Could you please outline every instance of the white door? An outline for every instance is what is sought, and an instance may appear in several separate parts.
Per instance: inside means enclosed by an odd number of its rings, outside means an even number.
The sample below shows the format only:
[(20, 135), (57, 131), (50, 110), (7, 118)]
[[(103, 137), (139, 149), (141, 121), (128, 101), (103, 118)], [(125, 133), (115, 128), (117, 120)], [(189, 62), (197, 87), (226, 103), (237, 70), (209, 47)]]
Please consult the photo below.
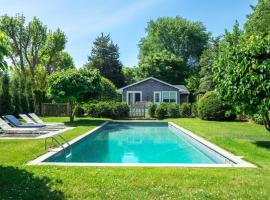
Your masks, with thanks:
[(127, 101), (128, 105), (132, 105), (138, 103), (136, 102), (141, 102), (142, 100), (142, 92), (140, 91), (128, 91), (127, 94)]

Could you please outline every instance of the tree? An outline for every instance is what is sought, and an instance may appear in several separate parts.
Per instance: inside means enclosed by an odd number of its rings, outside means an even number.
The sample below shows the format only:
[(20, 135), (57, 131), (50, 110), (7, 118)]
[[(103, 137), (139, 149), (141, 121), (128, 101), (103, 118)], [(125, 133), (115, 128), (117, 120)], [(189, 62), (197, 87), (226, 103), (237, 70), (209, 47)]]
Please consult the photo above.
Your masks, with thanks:
[(54, 32), (46, 29), (47, 28), (38, 18), (34, 17), (33, 20), (26, 24), (24, 15), (17, 14), (13, 17), (6, 15), (2, 16), (0, 20), (0, 29), (7, 35), (11, 49), (8, 55), (12, 62), (13, 66), (14, 66), (22, 70), (23, 74), (25, 75), (27, 65), (30, 69), (32, 79), (34, 76), (36, 67), (38, 64), (42, 64), (47, 67), (48, 72), (52, 72), (56, 68), (56, 61), (60, 52), (65, 48), (66, 38), (65, 34), (59, 29)]
[(13, 75), (11, 81), (11, 91), (12, 99), (12, 103), (14, 107), (14, 111), (13, 114), (17, 115), (21, 113), (22, 111), (21, 102), (21, 98), (20, 87), (21, 89), (20, 83), (20, 79), (18, 75), (14, 73), (11, 75)]
[(8, 55), (8, 46), (5, 34), (2, 32), (0, 32), (0, 71), (3, 70), (7, 69), (7, 64), (5, 60), (4, 61), (4, 57)]
[(74, 117), (76, 110), (80, 103), (87, 101), (89, 101), (92, 97), (97, 96), (101, 89), (101, 77), (97, 70), (79, 69), (81, 70), (73, 69), (69, 69), (62, 72), (56, 72), (51, 74), (48, 79), (48, 95), (52, 98), (57, 101), (67, 102), (71, 105), (70, 122), (74, 121)]
[(56, 59), (55, 66), (57, 67), (52, 71), (58, 71), (65, 70), (73, 68), (75, 68), (74, 61), (73, 63), (73, 58), (66, 52), (60, 52), (57, 58)]
[(255, 6), (251, 6), (252, 10), (253, 8), (253, 13), (249, 15), (248, 14), (248, 19), (244, 26), (245, 29), (248, 34), (256, 34), (254, 35), (261, 34), (263, 35), (270, 34), (270, 22), (269, 24), (270, 18), (270, 1), (268, 0), (259, 0), (257, 5)]
[(139, 68), (137, 67), (125, 67), (123, 68), (124, 80), (124, 85), (128, 85), (134, 83), (140, 79), (139, 76)]
[(10, 83), (9, 76), (7, 72), (5, 72), (2, 79), (2, 91), (0, 99), (1, 99), (0, 104), (0, 115), (4, 115), (11, 114), (13, 111), (11, 98), (10, 91)]
[(214, 74), (214, 79), (217, 90), (221, 95), (224, 98), (238, 106), (247, 114), (257, 113), (259, 111), (263, 117), (265, 126), (268, 131), (270, 131), (269, 109), (270, 109), (270, 59), (269, 61), (270, 53), (270, 36), (258, 36), (241, 34), (238, 25), (235, 25), (233, 32), (231, 33), (226, 32), (225, 37), (220, 43), (218, 57), (216, 58), (213, 70)]
[(198, 94), (205, 94), (206, 92), (214, 90), (213, 74), (212, 70), (213, 66), (213, 63), (217, 55), (220, 37), (218, 37), (210, 40), (208, 48), (204, 50), (200, 58), (200, 66), (199, 77), (200, 77), (199, 81), (198, 90), (195, 92)]
[[(167, 79), (173, 79), (171, 80), (182, 79), (186, 77), (178, 77), (186, 72), (180, 71), (189, 68), (193, 68), (198, 66), (200, 56), (207, 44), (209, 36), (209, 34), (206, 30), (203, 24), (199, 22), (191, 22), (183, 18), (179, 17), (172, 18), (164, 17), (165, 18), (160, 18), (155, 21), (149, 21), (146, 31), (147, 33), (146, 37), (142, 38), (139, 45), (140, 50), (139, 57), (139, 67), (146, 68), (146, 64), (149, 62), (149, 58), (153, 57), (157, 55), (162, 52), (166, 52), (167, 56), (181, 60), (182, 67), (178, 67), (179, 63), (175, 63), (176, 66), (170, 66), (171, 71), (166, 71), (171, 75), (175, 77), (171, 77), (167, 76)], [(163, 73), (163, 69), (159, 71), (159, 67), (164, 69), (167, 66), (163, 66), (166, 62), (161, 65), (157, 63), (156, 65), (158, 68), (154, 71), (159, 73), (159, 74)], [(178, 73), (174, 76), (175, 69)], [(148, 74), (143, 74), (144, 76), (148, 76)]]
[(147, 77), (152, 76), (154, 77), (170, 83), (173, 84), (180, 84), (184, 83), (184, 78), (187, 77), (188, 72), (189, 74), (189, 69), (184, 63), (182, 58), (181, 57), (177, 57), (176, 55), (164, 50), (165, 51), (149, 54), (150, 55), (144, 57), (144, 61), (140, 64), (140, 72), (143, 77)]
[(98, 97), (99, 100), (104, 101), (110, 101), (117, 100), (117, 97), (118, 95), (116, 86), (108, 79), (103, 77), (101, 79), (101, 91)]
[(86, 66), (90, 68), (95, 68), (99, 70), (101, 75), (110, 80), (117, 86), (115, 87), (119, 87), (123, 86), (124, 82), (124, 78), (122, 70), (122, 64), (119, 59), (119, 49), (117, 45), (113, 43), (110, 37), (110, 35), (106, 35), (102, 34), (96, 38), (94, 42), (94, 46), (92, 47), (91, 54), (88, 58), (88, 63), (84, 66)]

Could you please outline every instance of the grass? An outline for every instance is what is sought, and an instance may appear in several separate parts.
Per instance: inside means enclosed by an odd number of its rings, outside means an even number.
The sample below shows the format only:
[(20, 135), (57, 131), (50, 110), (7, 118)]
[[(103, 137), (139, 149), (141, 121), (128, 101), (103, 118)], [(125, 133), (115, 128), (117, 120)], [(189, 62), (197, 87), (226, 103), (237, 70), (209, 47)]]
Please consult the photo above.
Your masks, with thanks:
[[(177, 124), (192, 131), (197, 134), (237, 155), (244, 156), (245, 159), (257, 165), (257, 169), (215, 168), (202, 169), (194, 168), (168, 168), (96, 167), (75, 167), (53, 166), (26, 166), (25, 163), (44, 153), (44, 140), (0, 140), (0, 199), (178, 199), (270, 199), (270, 135), (262, 126), (244, 122), (224, 122), (204, 121), (197, 119), (168, 119)], [(72, 125), (77, 127), (76, 128), (64, 134), (66, 138), (71, 139), (76, 137), (104, 122), (106, 119), (99, 119), (81, 118), (76, 120)], [(60, 121), (64, 122), (68, 120), (67, 118), (46, 118), (47, 121)]]

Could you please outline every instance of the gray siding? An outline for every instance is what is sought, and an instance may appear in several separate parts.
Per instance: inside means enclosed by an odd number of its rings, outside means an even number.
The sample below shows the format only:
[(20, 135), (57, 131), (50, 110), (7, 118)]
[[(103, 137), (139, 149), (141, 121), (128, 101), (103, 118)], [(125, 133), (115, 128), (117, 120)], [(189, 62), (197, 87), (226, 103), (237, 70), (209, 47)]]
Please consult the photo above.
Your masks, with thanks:
[[(154, 91), (177, 91), (177, 101), (178, 105), (181, 98), (181, 102), (187, 102), (186, 101), (186, 96), (185, 98), (186, 94), (180, 94), (179, 90), (175, 88), (160, 82), (152, 79), (150, 79), (145, 81), (129, 87), (124, 89), (123, 88), (122, 98), (123, 96), (123, 101), (126, 101), (127, 91), (141, 91), (142, 93), (142, 101), (149, 101), (153, 102), (153, 97)], [(184, 97), (181, 96), (185, 95)], [(183, 101), (182, 100), (183, 98)]]

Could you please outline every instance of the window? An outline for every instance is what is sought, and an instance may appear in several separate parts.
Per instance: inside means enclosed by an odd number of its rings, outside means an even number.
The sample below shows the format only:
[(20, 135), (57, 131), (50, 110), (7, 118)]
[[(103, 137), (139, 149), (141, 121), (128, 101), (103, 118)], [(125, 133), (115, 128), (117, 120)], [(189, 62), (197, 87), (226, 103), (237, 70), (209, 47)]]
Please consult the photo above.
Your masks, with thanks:
[(163, 91), (162, 94), (163, 94), (162, 97), (163, 102), (168, 103), (176, 103), (177, 97), (177, 92), (175, 91)]
[(155, 104), (159, 104), (161, 101), (161, 92), (154, 92), (154, 102)]

